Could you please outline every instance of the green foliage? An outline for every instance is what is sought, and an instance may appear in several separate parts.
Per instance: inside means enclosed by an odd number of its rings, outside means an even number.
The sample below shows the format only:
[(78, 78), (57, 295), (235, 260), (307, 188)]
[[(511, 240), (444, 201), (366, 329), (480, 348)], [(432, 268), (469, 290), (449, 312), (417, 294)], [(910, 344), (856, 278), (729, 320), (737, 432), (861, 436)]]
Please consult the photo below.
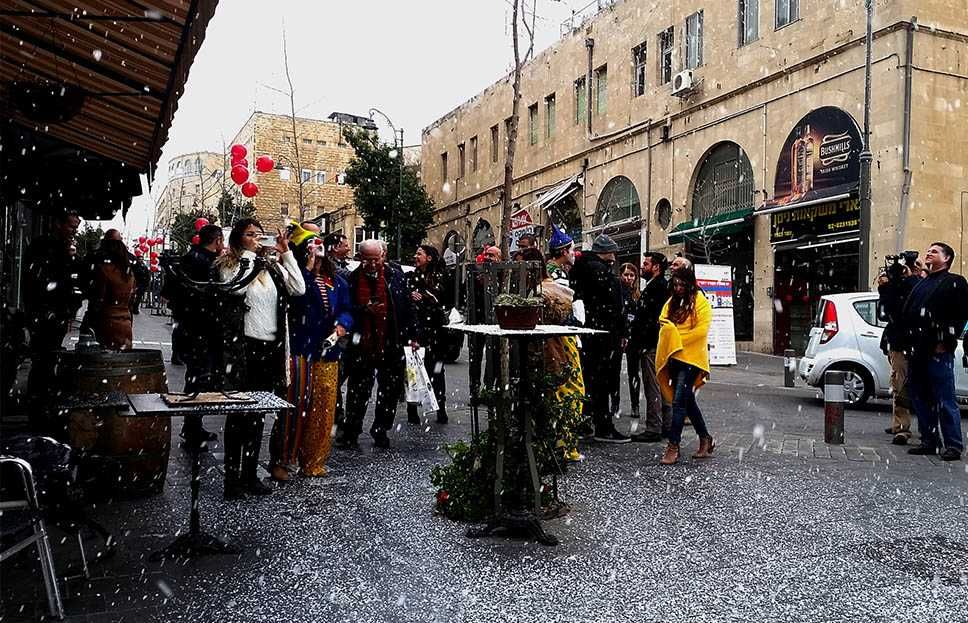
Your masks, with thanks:
[(84, 228), (77, 232), (75, 243), (78, 257), (86, 257), (98, 248), (104, 236), (104, 231), (100, 225), (93, 229), (89, 223), (85, 223)]
[(394, 146), (380, 143), (375, 133), (360, 130), (344, 132), (346, 137), (356, 154), (345, 171), (345, 182), (354, 189), (354, 203), (367, 228), (380, 230), (388, 244), (391, 257), (396, 257), (396, 232), (399, 223), (401, 236), (401, 258), (409, 258), (424, 238), (428, 227), (433, 223), (433, 204), (419, 178), (417, 166), (404, 165), (402, 172), (402, 194), (400, 160), (404, 156)]
[(194, 225), (196, 219), (202, 217), (208, 219), (210, 223), (218, 224), (218, 214), (213, 211), (196, 208), (187, 213), (181, 213), (176, 215), (169, 235), (170, 243), (179, 255), (186, 253), (189, 249), (191, 244), (191, 240), (196, 233)]
[(247, 218), (253, 216), (255, 212), (254, 203), (250, 200), (227, 191), (223, 190), (216, 208), (218, 215), (217, 223), (223, 227), (229, 227), (236, 221), (242, 218)]
[(528, 297), (516, 294), (509, 294), (505, 293), (497, 296), (495, 300), (495, 306), (514, 307), (543, 307), (543, 299), (538, 297)]

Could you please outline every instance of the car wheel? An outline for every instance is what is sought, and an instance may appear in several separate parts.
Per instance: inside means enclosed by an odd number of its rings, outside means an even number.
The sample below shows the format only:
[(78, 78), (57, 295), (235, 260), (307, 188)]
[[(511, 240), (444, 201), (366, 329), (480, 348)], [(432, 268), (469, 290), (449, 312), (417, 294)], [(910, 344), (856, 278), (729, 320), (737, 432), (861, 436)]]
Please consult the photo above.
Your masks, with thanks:
[(871, 396), (873, 391), (873, 381), (868, 372), (859, 366), (851, 365), (843, 365), (841, 366), (832, 366), (830, 369), (844, 372), (845, 376), (844, 384), (844, 388), (846, 403), (847, 407), (856, 407), (865, 404)]

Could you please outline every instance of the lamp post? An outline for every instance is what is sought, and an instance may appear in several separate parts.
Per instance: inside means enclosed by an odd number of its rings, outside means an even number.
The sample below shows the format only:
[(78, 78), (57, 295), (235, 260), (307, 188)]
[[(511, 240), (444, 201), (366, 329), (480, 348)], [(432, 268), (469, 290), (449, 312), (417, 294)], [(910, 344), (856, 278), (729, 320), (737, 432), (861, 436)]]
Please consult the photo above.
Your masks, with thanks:
[(858, 267), (858, 290), (862, 292), (869, 288), (870, 259), (871, 253), (871, 166), (873, 157), (870, 146), (871, 69), (872, 63), (872, 24), (874, 8), (872, 0), (865, 0), (866, 12), (866, 39), (864, 118), (863, 148), (859, 158), (860, 162), (860, 171), (859, 202), (860, 212), (859, 227), (860, 247)]
[[(401, 236), (400, 213), (402, 210), (403, 175), (404, 161), (403, 155), (404, 143), (404, 132), (402, 128), (398, 130), (386, 114), (375, 108), (370, 108), (368, 115), (372, 121), (374, 113), (379, 114), (387, 123), (393, 132), (394, 138), (394, 145), (397, 150), (397, 157), (399, 168), (399, 181), (398, 192), (394, 203), (393, 220), (395, 224), (396, 250), (396, 258), (398, 262), (401, 261)], [(397, 146), (397, 138), (399, 135), (399, 146)]]

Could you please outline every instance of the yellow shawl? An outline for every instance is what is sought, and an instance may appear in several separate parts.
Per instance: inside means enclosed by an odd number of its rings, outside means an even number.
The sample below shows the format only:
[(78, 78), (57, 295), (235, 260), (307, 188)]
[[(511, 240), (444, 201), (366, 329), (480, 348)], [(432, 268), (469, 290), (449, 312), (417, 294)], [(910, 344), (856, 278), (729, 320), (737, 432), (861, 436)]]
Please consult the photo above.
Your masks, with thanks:
[(705, 296), (700, 291), (696, 296), (695, 312), (682, 324), (676, 324), (668, 317), (669, 301), (664, 304), (659, 320), (660, 329), (656, 355), (657, 379), (664, 398), (672, 403), (674, 390), (668, 369), (669, 360), (674, 359), (694, 366), (704, 372), (697, 376), (694, 387), (697, 389), (705, 383), (710, 371), (707, 340), (712, 317), (712, 308)]

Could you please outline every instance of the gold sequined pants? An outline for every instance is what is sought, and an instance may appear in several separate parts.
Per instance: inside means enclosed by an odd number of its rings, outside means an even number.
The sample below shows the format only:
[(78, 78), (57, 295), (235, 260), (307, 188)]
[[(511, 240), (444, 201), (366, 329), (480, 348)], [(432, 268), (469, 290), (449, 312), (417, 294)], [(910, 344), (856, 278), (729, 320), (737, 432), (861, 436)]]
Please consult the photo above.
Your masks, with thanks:
[(304, 476), (322, 476), (326, 474), (326, 462), (330, 456), (338, 385), (339, 362), (309, 361), (304, 357), (293, 357), (290, 361), (291, 378), (288, 399), (297, 408), (285, 411), (276, 421), (270, 442), (271, 466), (288, 466), (298, 463)]

